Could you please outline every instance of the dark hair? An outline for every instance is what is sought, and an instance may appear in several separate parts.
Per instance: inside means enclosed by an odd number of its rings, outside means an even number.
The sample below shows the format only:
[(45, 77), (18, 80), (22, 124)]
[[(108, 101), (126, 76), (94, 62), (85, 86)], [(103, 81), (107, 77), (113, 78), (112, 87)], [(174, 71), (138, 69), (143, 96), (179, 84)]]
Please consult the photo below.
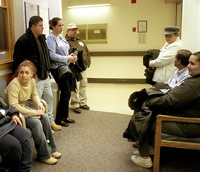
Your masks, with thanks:
[(29, 21), (29, 27), (30, 29), (32, 25), (37, 25), (40, 21), (44, 21), (43, 20), (40, 16), (32, 16)]
[(62, 20), (62, 19), (58, 17), (55, 17), (51, 20), (49, 20), (49, 29), (52, 30), (53, 30), (53, 26), (56, 26), (58, 23), (58, 21)]
[(178, 51), (176, 57), (177, 59), (181, 61), (182, 65), (187, 66), (189, 63), (189, 58), (192, 54), (189, 50), (183, 49), (182, 49)]
[(194, 53), (191, 55), (193, 55), (197, 56), (197, 60), (200, 61), (200, 51)]

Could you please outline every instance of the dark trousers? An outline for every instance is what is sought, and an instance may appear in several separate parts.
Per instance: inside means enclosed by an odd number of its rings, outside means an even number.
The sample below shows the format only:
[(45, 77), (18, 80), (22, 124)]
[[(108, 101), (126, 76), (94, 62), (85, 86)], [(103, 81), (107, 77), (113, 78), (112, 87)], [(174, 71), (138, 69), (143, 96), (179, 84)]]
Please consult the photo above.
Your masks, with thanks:
[(69, 114), (69, 103), (71, 95), (71, 91), (75, 88), (74, 87), (72, 80), (72, 75), (71, 73), (67, 73), (61, 76), (63, 77), (59, 78), (58, 70), (56, 69), (52, 69), (51, 72), (61, 92), (60, 97), (59, 103), (58, 104), (56, 118), (56, 122), (60, 121), (58, 120), (64, 120), (62, 119), (68, 118)]
[(3, 163), (8, 167), (9, 167), (10, 172), (29, 172), (31, 169), (32, 154), (31, 149), (31, 144), (30, 144), (28, 135), (24, 128), (23, 128), (18, 125), (17, 125), (14, 130), (13, 130), (4, 136), (0, 139), (0, 154), (1, 154), (3, 159)]
[[(149, 156), (149, 147), (150, 145), (153, 146), (155, 131), (155, 121), (152, 126), (151, 124), (149, 128), (149, 129), (146, 134), (143, 138), (139, 143), (138, 149), (139, 149), (140, 154), (142, 157), (146, 157)], [(180, 127), (178, 123), (172, 122), (164, 122), (162, 128), (162, 133), (163, 133), (180, 137), (189, 137)], [(198, 127), (197, 129), (195, 125), (191, 127), (190, 130), (191, 134), (190, 132), (191, 137), (199, 136), (199, 134), (196, 134), (199, 129)]]
[(63, 120), (66, 118), (68, 118), (69, 114), (69, 103), (71, 95), (71, 91), (68, 91), (63, 89), (61, 90), (60, 99), (58, 105), (56, 117), (56, 121)]

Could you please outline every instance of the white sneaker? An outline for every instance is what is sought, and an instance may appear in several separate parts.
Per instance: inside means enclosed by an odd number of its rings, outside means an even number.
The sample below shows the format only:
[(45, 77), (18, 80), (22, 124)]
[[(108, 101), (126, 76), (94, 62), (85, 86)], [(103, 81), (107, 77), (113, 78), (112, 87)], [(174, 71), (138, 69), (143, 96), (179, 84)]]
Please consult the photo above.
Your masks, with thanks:
[(134, 163), (139, 166), (146, 168), (151, 168), (153, 165), (152, 161), (150, 157), (148, 159), (144, 159), (139, 155), (133, 155), (132, 154), (131, 159), (133, 162)]

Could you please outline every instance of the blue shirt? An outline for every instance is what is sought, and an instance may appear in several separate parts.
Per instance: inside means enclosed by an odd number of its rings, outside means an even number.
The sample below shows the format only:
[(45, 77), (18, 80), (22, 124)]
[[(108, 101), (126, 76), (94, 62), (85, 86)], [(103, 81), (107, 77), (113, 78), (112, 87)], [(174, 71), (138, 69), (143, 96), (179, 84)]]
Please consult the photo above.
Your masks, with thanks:
[[(180, 85), (184, 82), (184, 80), (190, 77), (188, 70), (188, 68), (186, 67), (182, 69), (175, 72), (170, 79), (166, 82), (165, 83), (169, 85), (169, 87), (173, 88)], [(162, 91), (164, 93), (168, 92), (170, 90), (168, 89), (160, 89), (160, 91)]]
[(51, 33), (47, 38), (47, 44), (49, 49), (51, 61), (51, 68), (55, 69), (59, 67), (60, 66), (64, 65), (68, 65), (68, 58), (70, 46), (69, 45), (65, 38), (61, 35), (59, 35), (59, 38), (55, 36), (55, 35)]

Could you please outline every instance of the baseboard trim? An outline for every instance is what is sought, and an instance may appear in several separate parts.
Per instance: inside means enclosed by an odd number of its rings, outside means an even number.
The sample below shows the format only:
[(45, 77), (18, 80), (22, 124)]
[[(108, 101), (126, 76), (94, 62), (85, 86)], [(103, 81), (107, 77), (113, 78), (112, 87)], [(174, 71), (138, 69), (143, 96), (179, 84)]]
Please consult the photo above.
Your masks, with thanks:
[(126, 83), (141, 84), (146, 84), (146, 80), (144, 79), (132, 79), (116, 78), (88, 78), (88, 82), (91, 83)]
[(90, 55), (95, 57), (96, 56), (142, 56), (144, 55), (146, 51), (104, 51), (100, 52), (90, 52)]

